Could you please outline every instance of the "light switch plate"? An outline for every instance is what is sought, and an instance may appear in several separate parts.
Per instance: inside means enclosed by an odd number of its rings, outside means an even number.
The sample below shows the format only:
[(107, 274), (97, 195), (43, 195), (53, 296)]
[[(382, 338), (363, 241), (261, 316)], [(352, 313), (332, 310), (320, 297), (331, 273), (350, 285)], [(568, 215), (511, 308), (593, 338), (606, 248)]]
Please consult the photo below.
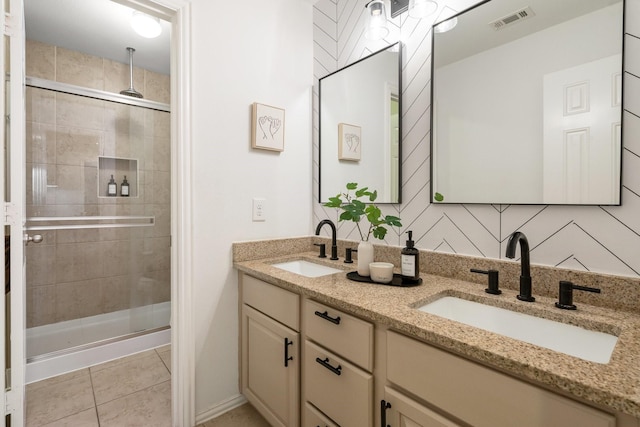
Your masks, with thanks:
[(265, 205), (266, 201), (264, 198), (253, 198), (252, 218), (254, 222), (261, 222), (266, 221), (265, 209)]

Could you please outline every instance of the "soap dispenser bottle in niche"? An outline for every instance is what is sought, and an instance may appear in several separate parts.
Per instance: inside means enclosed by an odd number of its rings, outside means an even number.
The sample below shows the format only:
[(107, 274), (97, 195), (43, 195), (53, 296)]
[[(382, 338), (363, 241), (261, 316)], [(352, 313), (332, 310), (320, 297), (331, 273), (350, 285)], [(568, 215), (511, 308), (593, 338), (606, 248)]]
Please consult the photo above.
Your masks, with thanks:
[(419, 281), (419, 251), (414, 246), (414, 242), (412, 239), (412, 231), (407, 231), (408, 239), (406, 242), (406, 247), (401, 250), (401, 271), (402, 281), (406, 283), (415, 283)]
[(130, 186), (127, 180), (127, 178), (125, 174), (123, 182), (121, 184), (121, 191), (120, 193), (122, 197), (129, 197), (130, 194), (129, 189), (130, 191)]
[(108, 183), (107, 188), (107, 196), (114, 197), (117, 195), (117, 185), (114, 179), (114, 175), (111, 175), (111, 177)]

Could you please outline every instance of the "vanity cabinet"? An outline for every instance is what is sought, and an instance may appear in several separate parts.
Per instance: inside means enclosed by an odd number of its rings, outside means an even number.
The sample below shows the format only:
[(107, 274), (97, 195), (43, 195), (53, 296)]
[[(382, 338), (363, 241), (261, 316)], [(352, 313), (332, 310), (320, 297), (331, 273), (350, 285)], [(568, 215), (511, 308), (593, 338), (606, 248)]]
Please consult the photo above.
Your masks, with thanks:
[(453, 422), (435, 412), (401, 393), (387, 386), (384, 390), (384, 400), (381, 401), (380, 411), (382, 420), (381, 425), (391, 427), (460, 427), (460, 425)]
[[(306, 336), (303, 361), (304, 381), (303, 387), (306, 401), (336, 424), (344, 427), (373, 425), (373, 348), (374, 325), (329, 306), (307, 299), (303, 303), (304, 332)], [(305, 425), (310, 425), (309, 419), (305, 419)]]
[(512, 425), (522, 427), (573, 426), (588, 427), (616, 427), (616, 418), (612, 415), (569, 399), (467, 360), (403, 335), (389, 331), (387, 335), (387, 381), (423, 400), (439, 411), (474, 426), (480, 427), (487, 426)]
[(242, 304), (241, 309), (241, 353), (242, 361), (241, 382), (242, 392), (249, 401), (267, 420), (273, 426), (295, 426), (300, 424), (300, 370), (299, 295), (290, 292), (245, 275), (241, 279)]

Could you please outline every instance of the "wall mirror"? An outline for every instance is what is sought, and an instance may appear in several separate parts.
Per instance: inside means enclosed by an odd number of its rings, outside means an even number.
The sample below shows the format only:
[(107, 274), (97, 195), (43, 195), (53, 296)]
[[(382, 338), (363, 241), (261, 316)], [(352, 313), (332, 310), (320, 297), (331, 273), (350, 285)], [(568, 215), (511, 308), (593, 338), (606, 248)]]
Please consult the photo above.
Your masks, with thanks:
[(621, 163), (623, 0), (528, 0), (522, 3), (511, 0), (488, 0), (463, 12), (446, 23), (458, 22), (451, 30), (445, 32), (436, 24), (433, 31), (431, 168), (432, 200), (449, 203), (619, 205), (620, 201)]
[(396, 43), (320, 79), (319, 84), (319, 140), (320, 158), (319, 173), (319, 199), (321, 203), (344, 191), (347, 182), (356, 182), (378, 191), (377, 203), (401, 203), (400, 183), (401, 135), (400, 113), (401, 109), (401, 44)]

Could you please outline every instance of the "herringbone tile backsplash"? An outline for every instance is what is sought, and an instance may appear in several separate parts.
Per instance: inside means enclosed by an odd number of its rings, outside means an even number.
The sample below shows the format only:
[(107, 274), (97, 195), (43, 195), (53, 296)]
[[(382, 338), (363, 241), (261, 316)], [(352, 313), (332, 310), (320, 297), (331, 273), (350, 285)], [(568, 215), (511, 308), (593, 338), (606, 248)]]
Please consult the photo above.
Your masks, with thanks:
[[(438, 0), (439, 8), (437, 13), (421, 20), (410, 18), (404, 13), (390, 21), (391, 31), (384, 40), (373, 42), (364, 38), (366, 0), (319, 0), (314, 7), (315, 74), (314, 101), (314, 200), (318, 200), (318, 79), (350, 63), (400, 40), (406, 45), (403, 52), (402, 171), (402, 204), (384, 205), (383, 211), (401, 216), (403, 227), (387, 234), (386, 243), (392, 245), (404, 245), (406, 230), (413, 230), (417, 247), (434, 251), (499, 259), (503, 259), (507, 238), (516, 230), (524, 231), (530, 241), (532, 263), (565, 268), (634, 277), (640, 276), (640, 0), (626, 0), (623, 142), (623, 169), (622, 206), (468, 205), (442, 205), (430, 203), (430, 144), (431, 26), (439, 16), (450, 16), (453, 11), (461, 11), (475, 4), (477, 0)], [(329, 218), (337, 222), (337, 212), (314, 202), (314, 221)], [(358, 235), (351, 223), (339, 223), (339, 238), (358, 240)]]

